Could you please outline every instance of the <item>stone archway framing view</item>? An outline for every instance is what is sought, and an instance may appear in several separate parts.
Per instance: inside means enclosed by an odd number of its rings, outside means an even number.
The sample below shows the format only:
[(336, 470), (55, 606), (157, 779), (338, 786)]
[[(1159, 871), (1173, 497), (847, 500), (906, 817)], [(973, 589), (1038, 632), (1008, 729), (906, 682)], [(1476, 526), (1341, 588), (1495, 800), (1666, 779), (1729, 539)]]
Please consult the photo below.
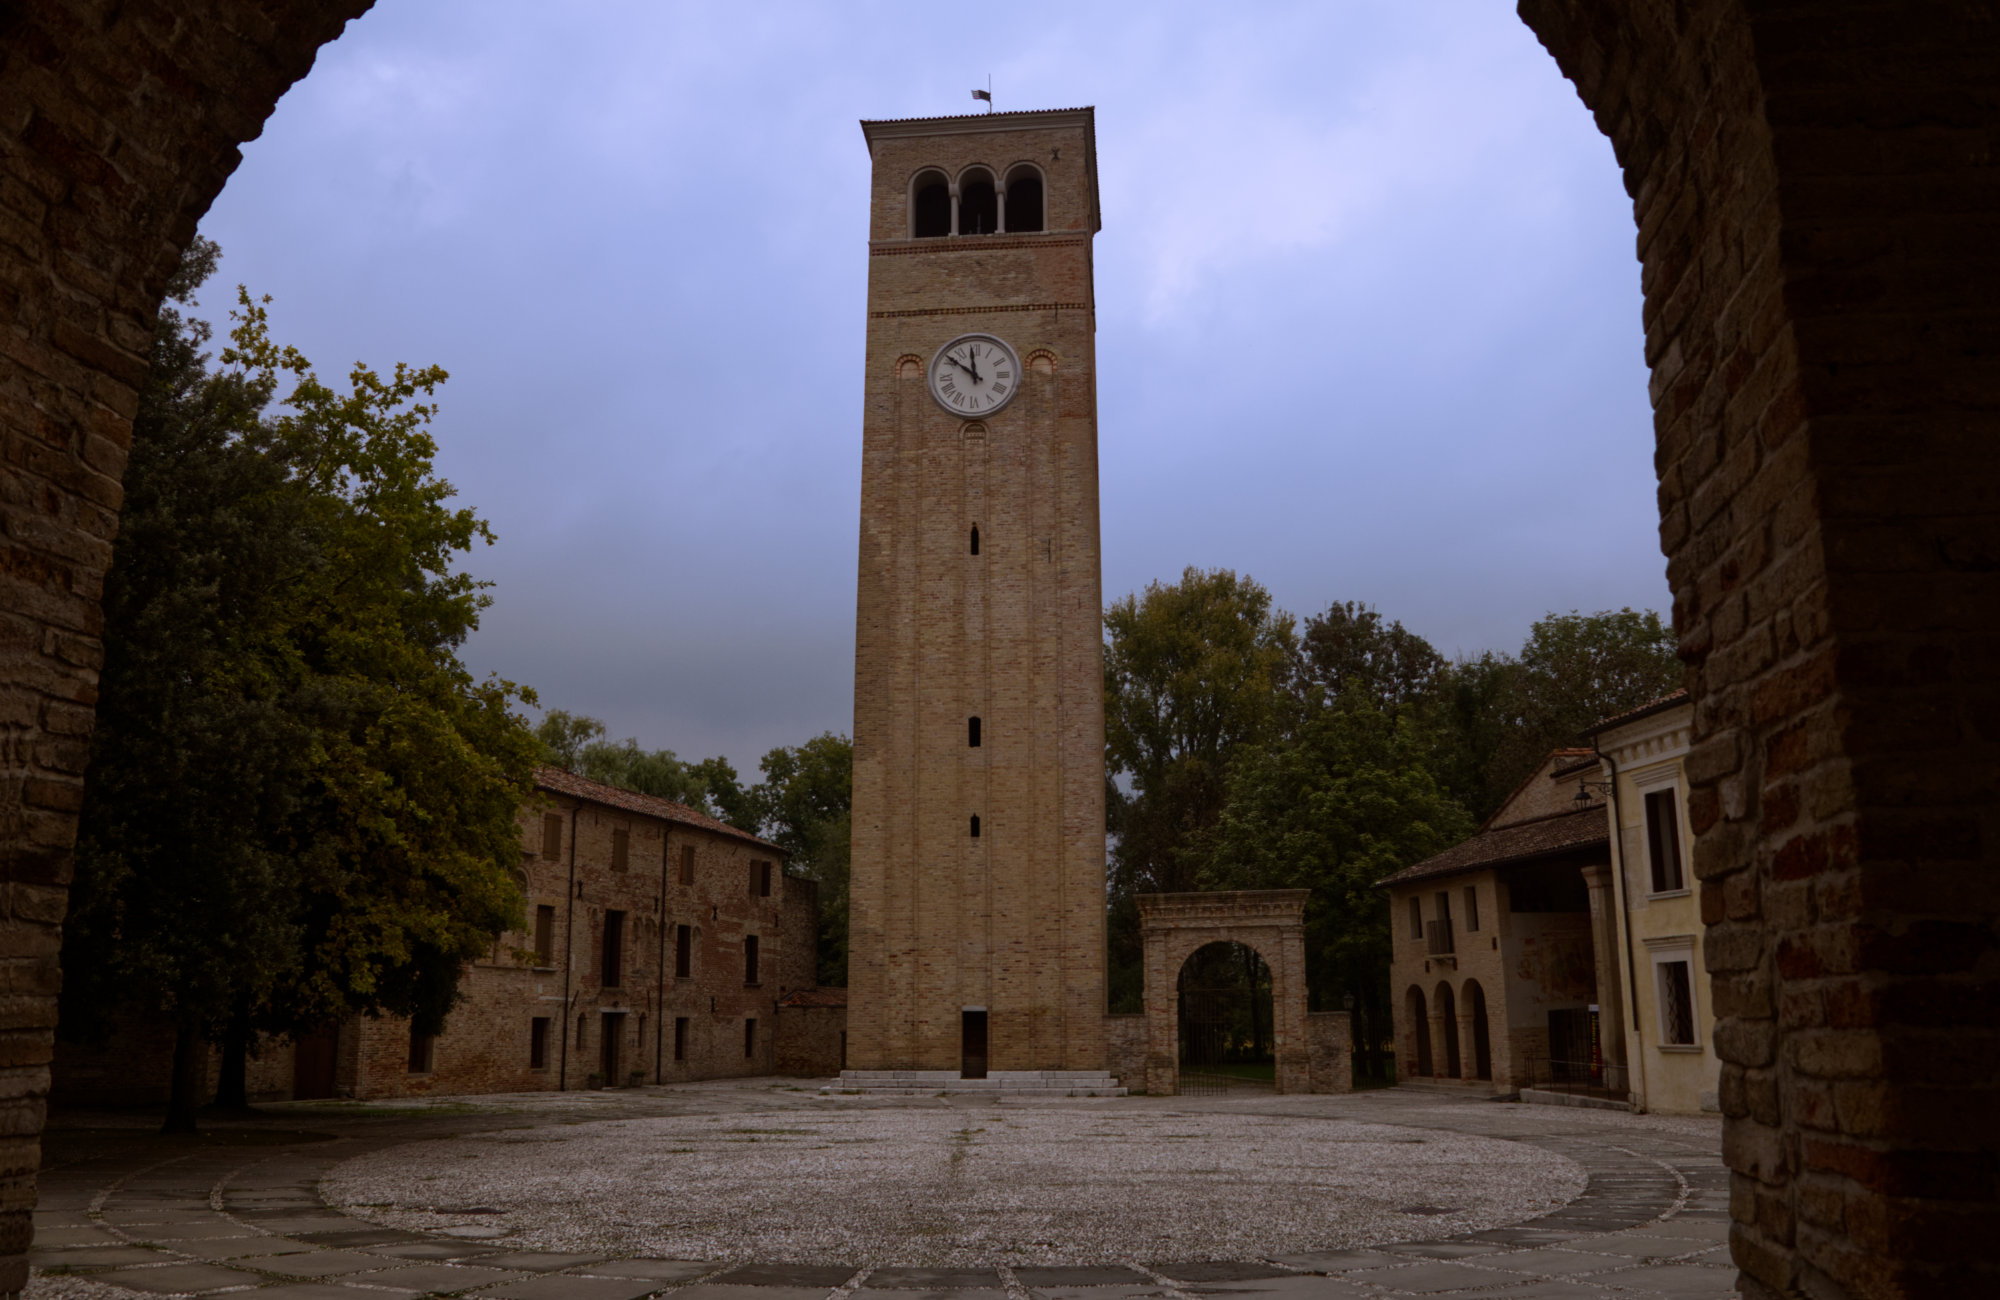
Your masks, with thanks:
[(1351, 1090), (1348, 1012), (1308, 1014), (1303, 916), (1308, 890), (1271, 890), (1139, 895), (1146, 1030), (1146, 1090), (1152, 1096), (1177, 1094), (1180, 1063), (1178, 993), (1181, 968), (1195, 952), (1211, 944), (1234, 942), (1252, 949), (1271, 971), (1272, 1043), (1278, 1093), (1343, 1092)]
[[(1719, 1049), (1735, 1256), (1747, 1295), (1883, 1296), (1994, 1291), (1991, 1115), (2000, 1111), (1999, 1035), (1987, 990), (2000, 945), (2000, 726), (2000, 497), (2000, 238), (2000, 14), (1991, 3), (1857, 0), (1520, 0), (1518, 8), (1610, 139), (1634, 202), (1664, 552), (1694, 711), (1690, 814)], [(189, 0), (167, 8), (81, 0), (17, 0), (0, 19), (0, 449), (0, 596), (6, 741), (0, 765), (0, 953), (9, 979), (0, 1168), (0, 1292), (24, 1280), (59, 976), (58, 954), (101, 654), (99, 601), (151, 325), (178, 254), (280, 98), (368, 0)]]

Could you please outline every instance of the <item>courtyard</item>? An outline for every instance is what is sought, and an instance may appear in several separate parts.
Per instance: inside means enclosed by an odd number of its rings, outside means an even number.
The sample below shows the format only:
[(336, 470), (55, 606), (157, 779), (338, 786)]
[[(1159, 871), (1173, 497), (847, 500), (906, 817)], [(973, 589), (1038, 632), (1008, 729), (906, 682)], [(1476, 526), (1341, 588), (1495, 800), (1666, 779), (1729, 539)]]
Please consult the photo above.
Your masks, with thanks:
[(291, 1103), (251, 1120), (214, 1122), (201, 1138), (159, 1138), (141, 1118), (87, 1113), (60, 1118), (49, 1135), (30, 1295), (46, 1300), (253, 1292), (261, 1300), (344, 1300), (434, 1294), (509, 1300), (635, 1300), (661, 1293), (702, 1300), (916, 1300), (916, 1293), (981, 1300), (1112, 1300), (1222, 1294), (1315, 1296), (1714, 1297), (1733, 1295), (1719, 1121), (1476, 1101), (1410, 1087), (1348, 1095), (1056, 1099), (876, 1098), (827, 1092), (790, 1080), (756, 1079), (620, 1091), (500, 1096), (422, 1104)]

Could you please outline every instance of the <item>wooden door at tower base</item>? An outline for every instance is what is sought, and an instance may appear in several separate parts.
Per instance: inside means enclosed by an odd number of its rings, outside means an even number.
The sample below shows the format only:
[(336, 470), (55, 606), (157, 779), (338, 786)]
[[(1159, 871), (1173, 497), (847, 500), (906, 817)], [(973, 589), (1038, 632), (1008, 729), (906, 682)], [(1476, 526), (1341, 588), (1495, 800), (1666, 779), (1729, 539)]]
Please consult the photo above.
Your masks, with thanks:
[(988, 1072), (988, 1027), (987, 1012), (983, 1009), (967, 1009), (962, 1012), (962, 1077), (968, 1079), (984, 1079)]

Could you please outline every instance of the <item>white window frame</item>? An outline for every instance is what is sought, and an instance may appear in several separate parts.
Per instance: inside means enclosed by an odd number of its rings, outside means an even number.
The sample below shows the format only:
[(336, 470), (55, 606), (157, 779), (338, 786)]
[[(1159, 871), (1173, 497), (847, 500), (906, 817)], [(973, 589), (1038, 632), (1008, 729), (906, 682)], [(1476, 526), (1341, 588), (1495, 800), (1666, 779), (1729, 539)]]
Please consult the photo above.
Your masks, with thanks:
[[(1704, 1050), (1701, 1027), (1702, 1013), (1695, 942), (1691, 935), (1644, 940), (1652, 960), (1653, 1014), (1656, 1049), (1667, 1052), (1699, 1052)], [(1685, 963), (1687, 968), (1689, 1013), (1691, 1040), (1685, 1043), (1670, 1042), (1665, 1036), (1666, 1022), (1664, 1010), (1668, 1000), (1666, 967), (1675, 963)]]
[[(1691, 842), (1687, 820), (1687, 799), (1679, 761), (1672, 761), (1633, 775), (1633, 785), (1638, 813), (1639, 851), (1635, 865), (1639, 873), (1639, 888), (1635, 891), (1648, 899), (1669, 899), (1689, 896), (1692, 892)], [(1646, 806), (1646, 795), (1670, 789), (1673, 794), (1677, 854), (1681, 884), (1678, 888), (1655, 892), (1652, 886), (1651, 838)]]

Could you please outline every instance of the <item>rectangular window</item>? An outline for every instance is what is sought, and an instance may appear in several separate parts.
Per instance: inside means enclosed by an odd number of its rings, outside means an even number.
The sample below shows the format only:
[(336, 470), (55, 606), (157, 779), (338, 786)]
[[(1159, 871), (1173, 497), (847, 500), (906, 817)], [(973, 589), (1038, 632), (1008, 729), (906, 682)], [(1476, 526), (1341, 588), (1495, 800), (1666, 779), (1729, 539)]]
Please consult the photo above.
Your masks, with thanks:
[(412, 1074), (428, 1074), (434, 1072), (434, 1060), (436, 1036), (432, 1034), (419, 1033), (413, 1024), (410, 1036), (408, 1062), (408, 1072)]
[(536, 1017), (531, 1019), (530, 1046), (530, 1070), (543, 1070), (547, 1068), (549, 1017)]
[(759, 897), (770, 897), (772, 893), (773, 881), (773, 864), (769, 861), (760, 861), (759, 866)]
[(692, 961), (691, 926), (683, 924), (676, 927), (675, 942), (675, 974), (677, 978), (690, 978)]
[(620, 872), (628, 870), (630, 833), (628, 829), (614, 829), (612, 836), (612, 870)]
[(1690, 959), (1656, 962), (1659, 990), (1661, 1036), (1664, 1045), (1696, 1045), (1695, 1018)]
[(755, 935), (747, 935), (744, 940), (745, 984), (753, 986), (759, 984), (759, 937)]
[(745, 1059), (754, 1059), (756, 1052), (756, 1033), (757, 1021), (753, 1018), (745, 1019), (744, 1045)]
[(562, 827), (562, 816), (556, 813), (544, 814), (542, 825), (542, 840), (541, 857), (547, 860), (557, 860), (561, 853)]
[(1420, 896), (1413, 895), (1408, 898), (1408, 909), (1410, 925), (1410, 937), (1414, 939), (1422, 939), (1424, 935), (1424, 928)]
[(535, 916), (533, 938), (536, 965), (540, 967), (553, 967), (553, 932), (556, 909), (551, 905), (537, 905)]
[(681, 846), (679, 876), (679, 884), (683, 886), (693, 886), (695, 877), (695, 849), (692, 844)]
[(1477, 891), (1475, 886), (1465, 886), (1464, 891), (1465, 928), (1470, 932), (1476, 932), (1480, 929)]
[(604, 917), (601, 982), (605, 988), (616, 988), (622, 984), (622, 964), (625, 911), (607, 910)]
[(1672, 788), (1646, 793), (1644, 802), (1653, 894), (1676, 891), (1685, 888), (1680, 853), (1675, 797)]
[(687, 1047), (689, 1019), (685, 1017), (676, 1017), (674, 1023), (674, 1036), (673, 1059), (678, 1062), (686, 1061), (687, 1057)]
[(588, 1021), (586, 1015), (579, 1015), (576, 1026), (575, 1046), (579, 1051), (586, 1046)]

